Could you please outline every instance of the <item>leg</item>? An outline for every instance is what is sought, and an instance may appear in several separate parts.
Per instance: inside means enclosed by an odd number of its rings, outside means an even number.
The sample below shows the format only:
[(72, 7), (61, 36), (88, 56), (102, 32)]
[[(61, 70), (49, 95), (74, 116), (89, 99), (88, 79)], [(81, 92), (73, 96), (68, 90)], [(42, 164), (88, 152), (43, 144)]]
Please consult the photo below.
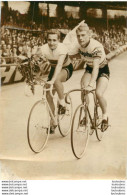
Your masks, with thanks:
[(67, 71), (63, 69), (62, 69), (60, 73), (58, 75), (54, 83), (55, 88), (58, 94), (58, 96), (60, 100), (64, 99), (64, 88), (62, 82), (65, 82), (67, 78)]
[[(46, 94), (47, 100), (51, 109), (51, 110), (54, 116), (55, 112), (55, 106), (53, 100), (53, 99), (50, 94), (50, 92), (47, 92)], [(51, 117), (51, 120), (50, 125), (53, 126), (55, 125), (56, 127), (57, 123), (56, 125), (54, 121)], [(49, 88), (49, 85), (47, 85), (46, 88)], [(53, 91), (53, 95), (55, 92), (56, 91)]]
[(91, 78), (91, 74), (87, 72), (85, 72), (82, 77), (81, 80), (80, 85), (81, 83), (81, 88), (83, 88), (87, 87), (89, 83)]
[[(89, 83), (91, 78), (91, 74), (87, 72), (85, 72), (82, 77), (81, 79), (80, 86), (81, 84), (81, 88), (83, 88), (87, 87)], [(84, 93), (81, 93), (81, 100), (84, 101)], [(89, 102), (88, 95), (87, 97), (87, 102)]]
[[(64, 101), (64, 90), (62, 82), (65, 82), (67, 77), (67, 73), (65, 69), (64, 71), (63, 68), (60, 73), (58, 75), (54, 83), (54, 86), (58, 94), (59, 99), (62, 101)], [(55, 106), (52, 98), (49, 92), (47, 92), (47, 99), (51, 109), (54, 115), (55, 110)], [(53, 126), (57, 126), (56, 125), (52, 119), (51, 120), (51, 124), (50, 122), (51, 127), (50, 132), (54, 133), (55, 127)], [(48, 85), (47, 88), (49, 87)]]
[[(82, 77), (81, 80), (80, 84), (81, 88), (86, 88), (87, 87), (89, 83), (91, 78), (91, 74), (87, 72), (85, 72)], [(87, 118), (83, 117), (80, 122), (80, 125), (83, 126), (86, 124), (86, 119)], [(85, 91), (81, 92), (81, 101), (84, 102), (84, 92)], [(87, 94), (86, 99), (87, 104), (89, 104), (89, 98)]]
[[(46, 97), (48, 102), (53, 114), (54, 114), (55, 110), (55, 108), (54, 104), (53, 99), (51, 96), (49, 90), (46, 94)], [(46, 86), (47, 90), (50, 86), (48, 85)]]
[(107, 88), (108, 84), (108, 79), (105, 77), (100, 77), (97, 82), (96, 91), (96, 95), (99, 102), (100, 106), (102, 110), (103, 115), (107, 115), (107, 102), (105, 98), (104, 99), (104, 94)]
[[(48, 102), (53, 114), (54, 114), (55, 110), (55, 106), (54, 105), (53, 99), (50, 94), (49, 90), (46, 94), (46, 97)], [(52, 66), (48, 76), (48, 81), (50, 81), (51, 80), (55, 70), (54, 66), (53, 68)], [(47, 84), (46, 87), (47, 89), (51, 86)], [(54, 93), (55, 93), (55, 92), (54, 91)]]
[(62, 69), (60, 73), (58, 75), (54, 83), (54, 86), (58, 94), (59, 100), (59, 106), (58, 113), (59, 115), (64, 114), (65, 114), (66, 110), (64, 96), (64, 88), (62, 82), (65, 82), (67, 79), (67, 71), (64, 69)]

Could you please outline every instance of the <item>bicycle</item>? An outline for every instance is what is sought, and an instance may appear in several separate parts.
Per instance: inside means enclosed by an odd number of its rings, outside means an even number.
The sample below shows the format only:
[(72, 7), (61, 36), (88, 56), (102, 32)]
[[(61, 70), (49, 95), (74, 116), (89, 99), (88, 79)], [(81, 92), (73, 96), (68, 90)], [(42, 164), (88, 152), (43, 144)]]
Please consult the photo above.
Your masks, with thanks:
[[(54, 96), (53, 94), (53, 90), (54, 92), (53, 86), (47, 89), (46, 86), (47, 82), (43, 79), (42, 80), (43, 72), (39, 70), (42, 68), (38, 65), (40, 65), (37, 60), (31, 58), (29, 59), (23, 60), (23, 61), (19, 63), (18, 69), (25, 79), (27, 84), (30, 88), (33, 94), (35, 93), (35, 85), (39, 85), (42, 86), (42, 99), (37, 101), (33, 106), (29, 114), (27, 126), (27, 135), (28, 143), (30, 148), (33, 152), (38, 153), (42, 151), (45, 147), (47, 143), (49, 137), (50, 131), (50, 122), (51, 118), (55, 123), (57, 123), (60, 133), (63, 137), (67, 136), (71, 128), (72, 118), (72, 103), (71, 98), (72, 97), (68, 96), (68, 103), (66, 103), (65, 108), (66, 106), (66, 110), (65, 114), (59, 115), (58, 114), (58, 100), (54, 93)], [(55, 113), (53, 114), (46, 97), (46, 96), (47, 91), (48, 93), (49, 91), (54, 101), (56, 98), (55, 105)], [(65, 93), (64, 96), (66, 95)]]
[[(102, 111), (98, 102), (97, 97), (96, 99), (95, 89), (84, 93), (83, 101), (76, 109), (72, 120), (71, 135), (71, 145), (74, 156), (78, 159), (82, 158), (84, 155), (86, 151), (89, 140), (90, 135), (91, 135), (95, 132), (98, 140), (101, 141), (103, 136), (104, 132), (101, 126), (102, 122)], [(90, 95), (90, 92), (93, 96), (94, 104), (94, 116), (92, 117), (91, 113), (88, 106), (87, 98), (86, 98), (89, 93)], [(77, 91), (84, 92), (84, 89), (76, 89), (69, 91), (66, 95), (65, 101), (67, 102), (67, 96), (71, 93)]]
[(45, 147), (47, 143), (49, 137), (50, 131), (50, 120), (52, 119), (55, 123), (57, 122), (60, 133), (63, 137), (67, 136), (69, 132), (71, 127), (72, 117), (72, 102), (70, 96), (68, 98), (68, 103), (66, 103), (66, 110), (65, 114), (59, 115), (58, 114), (58, 100), (57, 102), (56, 100), (57, 104), (55, 107), (55, 115), (53, 114), (46, 97), (46, 94), (49, 90), (50, 92), (52, 97), (56, 99), (55, 95), (52, 94), (52, 88), (48, 89), (46, 87), (46, 81), (42, 80), (40, 80), (39, 83), (42, 87), (43, 85), (43, 92), (42, 99), (36, 102), (31, 109), (30, 113), (28, 118), (27, 131), (28, 142), (30, 147), (33, 152), (38, 153), (42, 151)]

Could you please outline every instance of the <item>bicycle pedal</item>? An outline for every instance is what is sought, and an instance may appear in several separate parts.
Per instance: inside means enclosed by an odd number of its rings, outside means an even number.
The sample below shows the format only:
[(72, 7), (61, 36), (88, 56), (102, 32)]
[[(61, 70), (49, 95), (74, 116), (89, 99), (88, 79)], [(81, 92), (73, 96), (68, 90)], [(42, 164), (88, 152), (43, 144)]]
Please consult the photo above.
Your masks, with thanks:
[(50, 134), (55, 134), (55, 130), (50, 129)]
[(106, 126), (106, 127), (103, 128), (102, 126), (101, 130), (103, 132), (105, 132), (108, 128), (110, 126)]

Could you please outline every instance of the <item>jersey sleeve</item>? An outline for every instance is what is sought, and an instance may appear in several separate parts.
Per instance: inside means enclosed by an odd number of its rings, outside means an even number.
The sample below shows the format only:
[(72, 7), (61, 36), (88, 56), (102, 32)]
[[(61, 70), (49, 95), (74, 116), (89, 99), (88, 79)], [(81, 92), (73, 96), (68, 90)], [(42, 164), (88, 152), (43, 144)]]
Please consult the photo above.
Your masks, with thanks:
[(95, 59), (101, 59), (102, 55), (104, 54), (103, 49), (102, 47), (96, 47), (92, 52), (92, 57)]
[(66, 46), (64, 44), (60, 44), (59, 49), (59, 55), (67, 55), (68, 54), (68, 50)]

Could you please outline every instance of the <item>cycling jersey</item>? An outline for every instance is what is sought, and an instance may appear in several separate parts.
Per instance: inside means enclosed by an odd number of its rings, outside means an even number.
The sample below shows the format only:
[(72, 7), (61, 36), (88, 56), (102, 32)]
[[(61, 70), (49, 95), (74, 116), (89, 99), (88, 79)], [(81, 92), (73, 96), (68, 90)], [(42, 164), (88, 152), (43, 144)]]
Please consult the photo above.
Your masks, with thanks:
[(70, 60), (68, 55), (68, 51), (66, 47), (63, 43), (58, 43), (58, 44), (57, 48), (53, 50), (51, 49), (50, 48), (48, 44), (44, 44), (40, 49), (41, 49), (42, 55), (45, 55), (43, 56), (47, 58), (50, 63), (51, 66), (56, 66), (60, 55), (66, 55), (66, 57), (64, 61), (63, 66), (68, 66), (70, 64)]
[(79, 45), (77, 42), (77, 45), (76, 43), (74, 47), (74, 51), (72, 51), (70, 55), (74, 55), (78, 53), (80, 54), (82, 59), (87, 63), (85, 64), (91, 67), (93, 67), (93, 63), (94, 59), (100, 59), (99, 66), (99, 68), (102, 68), (107, 64), (106, 55), (102, 44), (92, 38), (91, 37), (89, 44), (85, 47), (84, 48)]

